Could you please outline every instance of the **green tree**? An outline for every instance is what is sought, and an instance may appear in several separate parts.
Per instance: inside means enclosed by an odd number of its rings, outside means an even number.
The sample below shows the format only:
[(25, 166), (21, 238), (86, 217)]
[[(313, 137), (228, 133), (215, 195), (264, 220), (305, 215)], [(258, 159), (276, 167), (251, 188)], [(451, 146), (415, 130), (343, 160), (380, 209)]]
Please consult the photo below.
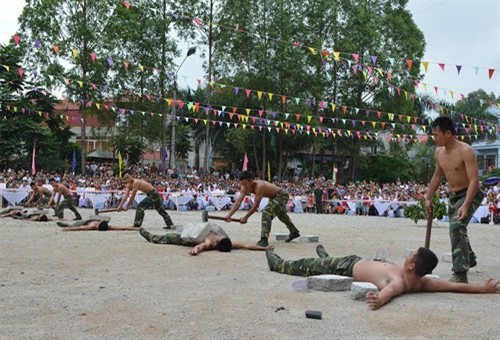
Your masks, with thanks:
[(64, 171), (68, 160), (67, 156), (71, 147), (69, 140), (72, 134), (64, 124), (62, 118), (54, 113), (55, 98), (46, 91), (33, 85), (25, 74), (19, 75), (18, 70), (23, 50), (10, 44), (5, 46), (0, 44), (0, 64), (6, 65), (10, 68), (0, 67), (0, 91), (2, 104), (0, 110), (0, 167), (4, 168), (11, 167), (15, 169), (31, 169), (32, 152), (34, 148), (37, 155), (36, 164), (37, 169)]

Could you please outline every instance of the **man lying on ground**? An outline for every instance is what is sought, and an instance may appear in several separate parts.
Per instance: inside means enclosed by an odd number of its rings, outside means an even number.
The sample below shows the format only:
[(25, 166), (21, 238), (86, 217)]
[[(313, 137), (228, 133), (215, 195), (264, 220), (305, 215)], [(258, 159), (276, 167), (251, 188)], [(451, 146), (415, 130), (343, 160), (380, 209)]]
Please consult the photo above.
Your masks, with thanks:
[(405, 293), (418, 292), (446, 292), (469, 293), (500, 293), (500, 281), (487, 280), (482, 284), (459, 283), (432, 279), (424, 276), (432, 273), (438, 262), (436, 255), (430, 250), (422, 247), (407, 256), (402, 266), (397, 266), (392, 264), (365, 260), (358, 256), (354, 255), (342, 257), (330, 257), (322, 246), (318, 245), (316, 249), (319, 258), (304, 258), (297, 260), (284, 260), (273, 251), (265, 251), (270, 271), (299, 276), (308, 276), (326, 274), (333, 274), (351, 277), (357, 282), (371, 282), (378, 288), (379, 292), (369, 292), (366, 297), (366, 301), (369, 307), (374, 310), (379, 308), (395, 297)]
[(150, 233), (143, 228), (139, 228), (139, 233), (148, 241), (153, 243), (162, 244), (180, 245), (181, 246), (193, 247), (189, 252), (190, 255), (196, 255), (204, 251), (217, 250), (224, 252), (229, 252), (233, 249), (242, 249), (262, 251), (274, 249), (274, 246), (267, 246), (265, 247), (251, 244), (237, 243), (233, 243), (229, 237), (224, 233), (211, 232), (200, 241), (190, 238), (182, 237), (181, 233), (174, 232), (170, 232), (164, 235), (155, 235)]
[(85, 220), (82, 220), (71, 223), (57, 222), (56, 224), (61, 227), (64, 228), (63, 231), (89, 231), (93, 230), (104, 231), (136, 231), (139, 229), (135, 227), (124, 227), (111, 225), (106, 221), (98, 219), (89, 219)]
[(9, 208), (0, 212), (0, 218), (4, 218), (11, 217), (15, 219), (33, 221), (45, 222), (50, 221), (54, 221), (54, 219), (48, 218), (46, 214), (42, 213), (44, 211), (42, 210), (38, 214), (36, 210), (28, 212), (27, 210), (23, 209), (9, 207)]

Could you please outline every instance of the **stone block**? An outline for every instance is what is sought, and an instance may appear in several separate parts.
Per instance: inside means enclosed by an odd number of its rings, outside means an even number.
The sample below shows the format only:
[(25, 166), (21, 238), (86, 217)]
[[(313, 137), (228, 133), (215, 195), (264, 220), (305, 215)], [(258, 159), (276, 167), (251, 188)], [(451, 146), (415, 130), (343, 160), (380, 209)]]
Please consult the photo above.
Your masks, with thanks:
[(91, 215), (88, 219), (92, 220), (105, 221), (109, 222), (111, 219), (111, 217), (110, 216), (98, 215)]
[(404, 256), (409, 256), (412, 252), (416, 251), (416, 249), (405, 249), (404, 252)]
[(378, 291), (378, 288), (373, 284), (369, 282), (353, 282), (351, 286), (351, 297), (355, 300), (365, 300), (367, 293), (371, 291), (376, 292)]
[(276, 241), (283, 241), (287, 239), (288, 238), (288, 234), (286, 233), (275, 233), (275, 237)]
[(450, 253), (443, 253), (442, 260), (444, 262), (452, 263), (452, 254)]
[(25, 209), (21, 212), (24, 214), (29, 215), (27, 216), (42, 215), (42, 214), (46, 215), (50, 214), (50, 211), (48, 210), (29, 209)]
[(315, 235), (302, 235), (304, 236), (300, 236), (299, 239), (300, 242), (311, 243), (320, 241), (319, 240), (319, 236)]
[(353, 281), (352, 277), (341, 276), (337, 275), (326, 274), (313, 276), (308, 277), (308, 288), (321, 291), (342, 291), (349, 290)]

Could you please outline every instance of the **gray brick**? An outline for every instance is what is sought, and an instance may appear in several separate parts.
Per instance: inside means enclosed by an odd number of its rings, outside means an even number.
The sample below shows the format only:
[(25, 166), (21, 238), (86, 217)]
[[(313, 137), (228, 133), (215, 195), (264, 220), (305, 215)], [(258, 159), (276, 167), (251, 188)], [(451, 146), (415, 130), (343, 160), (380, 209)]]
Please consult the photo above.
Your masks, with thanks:
[(275, 237), (277, 241), (283, 241), (287, 239), (288, 238), (288, 234), (286, 233), (275, 233)]
[(450, 253), (443, 253), (442, 260), (444, 262), (452, 263), (452, 254)]
[(350, 277), (335, 275), (325, 274), (323, 275), (312, 276), (308, 277), (308, 288), (321, 291), (342, 291), (349, 290), (353, 281), (354, 280)]
[(300, 242), (311, 243), (318, 242), (319, 240), (319, 236), (315, 235), (302, 235), (304, 236), (300, 236), (299, 239)]
[(365, 300), (367, 293), (371, 291), (376, 292), (378, 291), (378, 288), (373, 284), (369, 282), (353, 282), (351, 286), (351, 297), (356, 300)]

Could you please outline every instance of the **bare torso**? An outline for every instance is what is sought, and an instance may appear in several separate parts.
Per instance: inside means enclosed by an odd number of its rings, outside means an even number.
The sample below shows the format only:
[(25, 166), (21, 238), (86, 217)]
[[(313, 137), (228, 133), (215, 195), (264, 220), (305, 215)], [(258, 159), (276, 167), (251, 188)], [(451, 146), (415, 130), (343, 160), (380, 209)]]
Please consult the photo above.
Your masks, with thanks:
[(404, 268), (388, 263), (363, 260), (361, 260), (355, 264), (353, 268), (353, 280), (360, 282), (371, 282), (380, 290), (392, 283), (401, 289), (401, 292), (419, 291), (420, 287), (420, 284), (412, 285), (405, 281), (404, 277)]
[(56, 190), (56, 194), (57, 193), (65, 197), (70, 196), (71, 196), (71, 192), (70, 191), (66, 186), (62, 184), (58, 184), (58, 186)]
[(278, 192), (280, 191), (280, 188), (273, 184), (266, 181), (259, 180), (255, 180), (252, 182), (255, 184), (251, 188), (247, 190), (246, 194), (251, 193), (255, 194), (258, 197), (266, 197), (272, 199), (276, 197)]
[(469, 182), (464, 159), (464, 155), (473, 151), (469, 145), (460, 141), (456, 141), (451, 147), (440, 147), (436, 148), (436, 158), (438, 165), (442, 168), (451, 191), (456, 192), (469, 187)]
[(37, 186), (36, 189), (37, 193), (41, 196), (43, 197), (48, 196), (50, 196), (51, 193), (50, 190), (42, 186)]
[(140, 191), (146, 194), (152, 190), (154, 189), (153, 185), (148, 182), (145, 181), (140, 179), (134, 179), (132, 184), (129, 184), (129, 189), (134, 190)]

